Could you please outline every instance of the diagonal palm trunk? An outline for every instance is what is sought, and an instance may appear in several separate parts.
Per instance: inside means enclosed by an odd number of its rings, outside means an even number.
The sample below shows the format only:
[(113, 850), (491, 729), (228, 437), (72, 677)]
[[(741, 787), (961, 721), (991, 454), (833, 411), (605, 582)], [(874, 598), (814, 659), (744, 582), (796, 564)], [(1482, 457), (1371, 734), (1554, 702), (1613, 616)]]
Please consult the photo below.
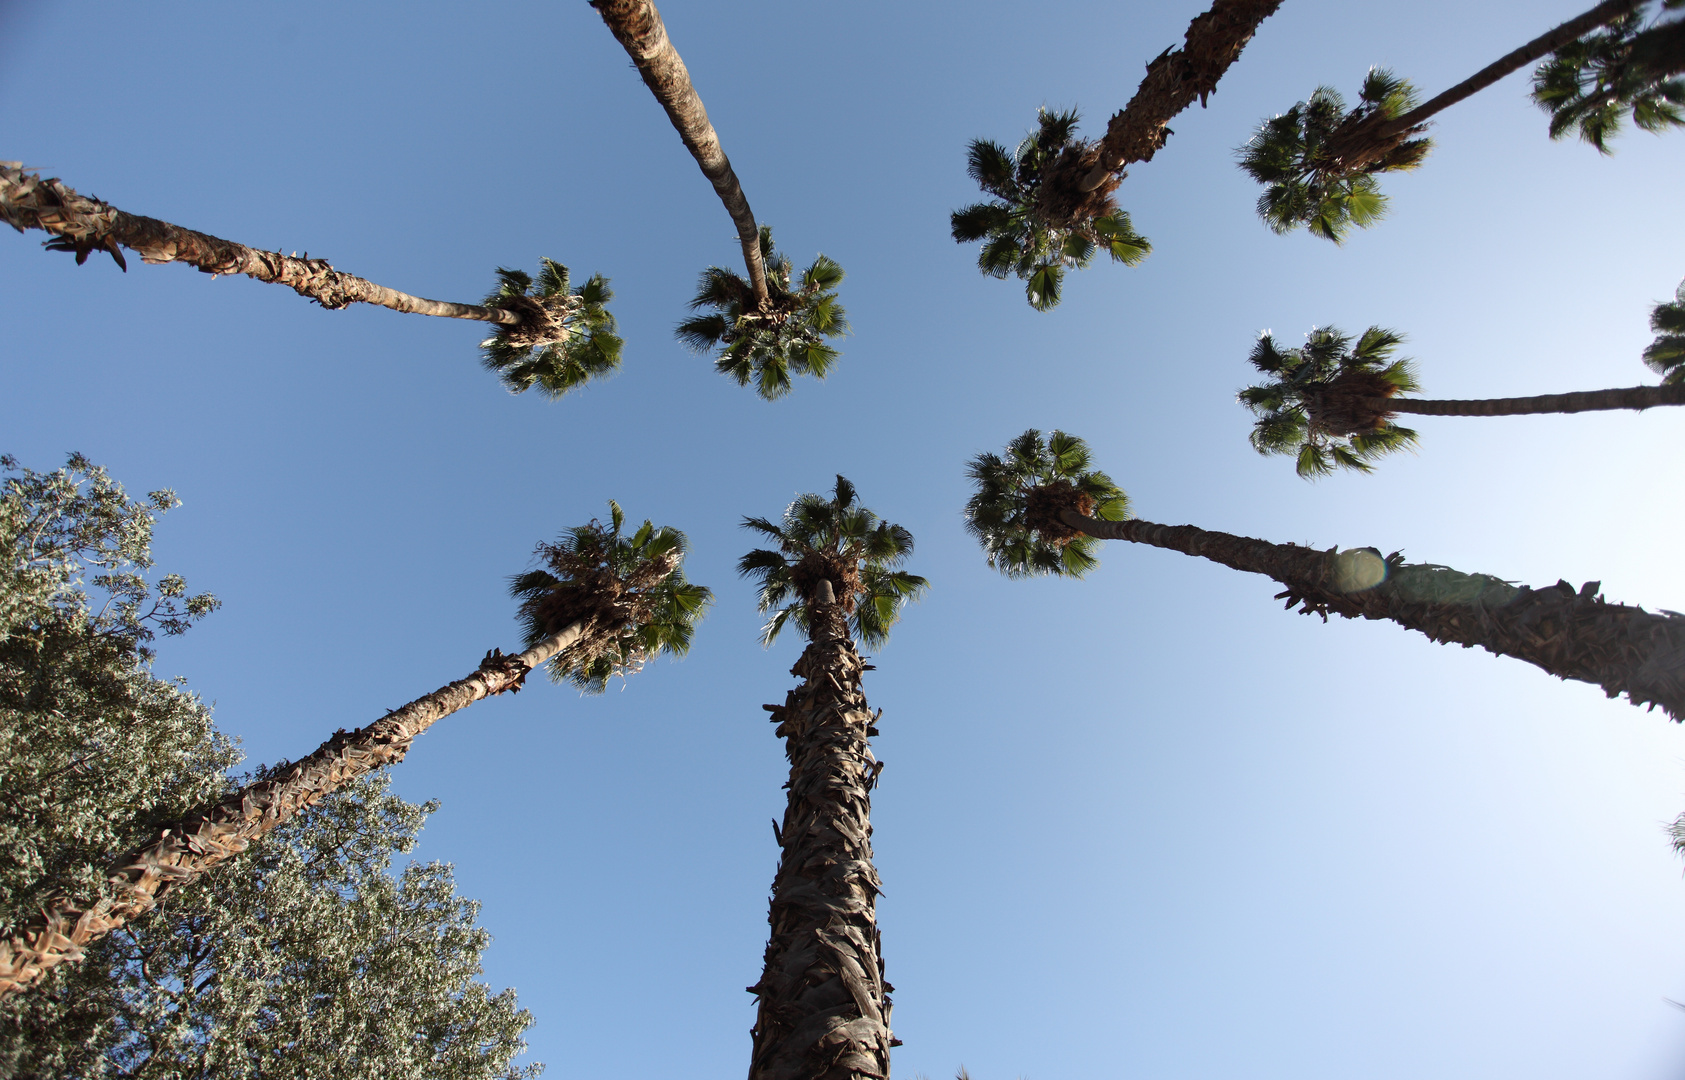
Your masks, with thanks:
[(1198, 99), (1203, 103), (1255, 33), (1257, 26), (1280, 6), (1281, 0), (1215, 0), (1210, 9), (1191, 21), (1182, 50), (1168, 50), (1148, 64), (1146, 76), (1125, 108), (1110, 119), (1106, 133), (1098, 145), (1098, 159), (1077, 183), (1079, 191), (1093, 191), (1129, 164), (1149, 161), (1169, 138), (1168, 122)]
[(1064, 510), (1059, 517), (1068, 526), (1093, 537), (1142, 543), (1208, 559), (1239, 570), (1269, 576), (1287, 587), (1278, 597), (1308, 613), (1392, 621), (1442, 643), (1455, 643), (1525, 660), (1558, 677), (1597, 684), (1611, 697), (1624, 692), (1634, 705), (1660, 706), (1674, 720), (1685, 720), (1685, 615), (1648, 613), (1641, 608), (1605, 602), (1593, 581), (1577, 592), (1564, 581), (1540, 590), (1515, 586), (1489, 575), (1463, 573), (1433, 564), (1406, 564), (1397, 555), (1384, 560), (1373, 548), (1326, 552), (1291, 544), (1280, 544), (1187, 526), (1166, 526), (1138, 520), (1101, 521)]
[(1389, 413), (1452, 416), (1487, 416), (1550, 413), (1569, 413), (1623, 409), (1639, 410), (1666, 405), (1685, 405), (1685, 383), (1680, 383), (1508, 398), (1456, 400), (1387, 398), (1384, 408)]
[(775, 829), (782, 852), (770, 904), (771, 931), (760, 982), (747, 989), (759, 997), (749, 1080), (886, 1080), (889, 1076), (891, 987), (884, 979), (874, 901), (882, 888), (872, 863), (869, 793), (881, 769), (867, 743), (875, 720), (859, 687), (865, 666), (850, 639), (845, 615), (826, 582), (810, 606), (810, 642), (791, 672), (803, 680), (781, 706), (768, 706), (791, 763), (787, 807), (781, 828)]
[(327, 260), (293, 257), (250, 247), (156, 219), (130, 214), (95, 198), (83, 196), (57, 180), (25, 172), (19, 163), (0, 162), (0, 219), (20, 231), (39, 229), (61, 238), (53, 243), (65, 250), (75, 250), (79, 264), (93, 251), (108, 251), (126, 271), (120, 247), (138, 252), (146, 263), (184, 262), (212, 275), (243, 274), (265, 282), (282, 284), (332, 310), (356, 303), (369, 303), (401, 312), (474, 320), (512, 326), (523, 322), (515, 311), (431, 300), (403, 293), (333, 269)]
[(110, 896), (97, 899), (59, 896), (36, 916), (0, 939), (0, 996), (25, 989), (58, 964), (81, 959), (85, 946), (152, 908), (161, 897), (236, 854), (295, 814), (353, 779), (403, 759), (414, 739), (438, 720), (481, 699), (521, 688), (525, 675), (582, 638), (591, 624), (577, 621), (516, 657), (492, 650), (474, 672), (400, 708), (354, 732), (337, 732), (311, 755), (206, 807), (157, 828), (148, 841), (114, 859), (107, 880)]
[(759, 230), (743, 190), (690, 79), (687, 68), (668, 37), (658, 10), (650, 0), (590, 0), (618, 41), (624, 47), (721, 200), (737, 228), (750, 283), (758, 301), (765, 306), (770, 300), (760, 246)]

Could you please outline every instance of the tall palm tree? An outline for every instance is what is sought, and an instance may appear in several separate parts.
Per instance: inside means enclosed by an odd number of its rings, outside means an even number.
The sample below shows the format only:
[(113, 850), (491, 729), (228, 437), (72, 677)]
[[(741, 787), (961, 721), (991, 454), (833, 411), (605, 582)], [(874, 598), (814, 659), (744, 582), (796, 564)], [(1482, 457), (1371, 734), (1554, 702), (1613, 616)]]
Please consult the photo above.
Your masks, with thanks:
[(1182, 49), (1167, 49), (1147, 65), (1147, 73), (1126, 107), (1110, 118), (1105, 135), (1098, 142), (1075, 138), (1077, 112), (1041, 113), (1038, 126), (1013, 153), (988, 140), (973, 140), (968, 151), (968, 173), (992, 200), (966, 207), (950, 215), (955, 242), (986, 241), (978, 266), (986, 275), (1003, 278), (1010, 272), (1027, 281), (1027, 298), (1038, 311), (1057, 305), (1063, 269), (1086, 267), (1097, 250), (1104, 249), (1125, 265), (1137, 265), (1151, 250), (1112, 198), (1131, 163), (1150, 161), (1172, 132), (1167, 123), (1197, 99), (1202, 106), (1263, 21), (1279, 7), (1281, 0), (1215, 0), (1210, 9), (1191, 20)]
[(802, 680), (781, 705), (767, 705), (790, 764), (786, 814), (774, 831), (782, 851), (770, 901), (770, 933), (762, 977), (749, 991), (759, 997), (749, 1080), (882, 1080), (890, 1075), (892, 986), (885, 981), (874, 903), (881, 886), (871, 860), (870, 793), (882, 768), (868, 747), (881, 711), (872, 714), (860, 686), (865, 665), (854, 644), (881, 647), (905, 604), (928, 588), (924, 578), (896, 569), (913, 551), (912, 535), (857, 504), (855, 487), (839, 474), (831, 498), (805, 493), (787, 507), (781, 523), (750, 516), (742, 524), (775, 543), (776, 549), (755, 549), (741, 558), (739, 573), (759, 583), (759, 609), (770, 616), (761, 637), (769, 645), (787, 625), (795, 625), (809, 641), (791, 672)]
[(569, 680), (586, 691), (600, 691), (611, 675), (631, 673), (661, 651), (682, 655), (712, 593), (685, 580), (681, 567), (685, 546), (683, 533), (646, 522), (631, 536), (622, 535), (623, 513), (612, 501), (610, 527), (596, 521), (567, 531), (557, 542), (538, 546), (545, 567), (515, 576), (510, 583), (525, 627), (525, 651), (513, 656), (494, 648), (471, 673), (350, 733), (341, 729), (305, 759), (270, 770), (262, 779), (158, 828), (148, 841), (114, 859), (103, 897), (59, 896), (36, 917), (0, 940), (0, 994), (23, 990), (60, 963), (78, 960), (87, 944), (151, 909), (170, 890), (189, 883), (346, 782), (403, 759), (415, 738), (439, 719), (486, 697), (519, 690), (529, 672), (546, 664), (552, 679)]
[(538, 294), (511, 287), (514, 281), (531, 281), (518, 271), (498, 270), (502, 283), (483, 305), (462, 304), (418, 298), (333, 269), (329, 261), (257, 249), (148, 217), (130, 214), (98, 199), (82, 195), (55, 178), (43, 179), (17, 162), (0, 162), (0, 219), (20, 232), (35, 228), (52, 234), (46, 249), (73, 252), (79, 266), (95, 251), (106, 251), (126, 273), (123, 247), (139, 253), (147, 264), (183, 262), (211, 275), (243, 274), (265, 282), (281, 284), (331, 310), (363, 302), (402, 312), (489, 322), (497, 328), (483, 344), (488, 366), (504, 372), (506, 385), (516, 392), (537, 384), (553, 396), (592, 377), (611, 373), (620, 363), (621, 340), (612, 334), (614, 323), (603, 306), (613, 295), (601, 274), (579, 289), (566, 288), (566, 269), (546, 258)]
[(1385, 214), (1386, 200), (1375, 177), (1378, 173), (1415, 169), (1431, 149), (1431, 140), (1421, 136), (1430, 117), (1604, 24), (1617, 20), (1642, 4), (1645, 0), (1608, 0), (1549, 31), (1422, 104), (1412, 84), (1386, 70), (1371, 69), (1362, 87), (1359, 105), (1348, 113), (1339, 92), (1320, 86), (1311, 97), (1261, 125), (1240, 152), (1240, 166), (1267, 189), (1256, 204), (1259, 215), (1279, 234), (1304, 225), (1315, 235), (1340, 243), (1352, 225), (1366, 228)]
[(1335, 327), (1313, 329), (1300, 349), (1280, 349), (1268, 332), (1260, 336), (1248, 360), (1270, 380), (1241, 390), (1237, 399), (1257, 416), (1249, 441), (1262, 454), (1293, 454), (1299, 475), (1309, 478), (1329, 474), (1336, 466), (1368, 472), (1374, 459), (1415, 444), (1418, 433), (1392, 422), (1395, 415), (1488, 416), (1632, 409), (1685, 404), (1685, 380), (1674, 378), (1659, 385), (1495, 399), (1438, 400), (1395, 397), (1420, 389), (1410, 360), (1392, 357), (1403, 336), (1394, 331), (1372, 326), (1355, 341)]
[[(802, 288), (792, 289), (787, 259), (780, 270), (771, 251), (769, 230), (757, 224), (741, 186), (683, 62), (669, 38), (657, 7), (649, 0), (589, 0), (629, 56), (721, 200), (736, 227), (748, 276), (747, 281), (717, 267), (707, 269), (693, 307), (715, 307), (718, 316), (687, 320), (679, 329), (680, 340), (699, 351), (719, 350), (715, 367), (770, 399), (788, 393), (790, 372), (822, 378), (839, 353), (816, 339), (839, 335), (847, 329), (832, 291), (844, 276), (841, 267), (821, 253), (802, 276)], [(835, 308), (834, 320), (819, 307)]]
[(1597, 32), (1563, 46), (1534, 73), (1533, 101), (1552, 115), (1549, 128), (1552, 138), (1562, 138), (1573, 130), (1603, 153), (1608, 153), (1607, 140), (1621, 128), (1623, 113), (1629, 113), (1638, 128), (1657, 133), (1671, 126), (1685, 126), (1685, 80), (1678, 77), (1685, 72), (1685, 18), (1663, 19), (1665, 11), (1685, 8), (1685, 0), (1664, 0), (1648, 26), (1637, 11), (1623, 16)]
[(845, 275), (840, 265), (820, 254), (793, 284), (791, 260), (773, 249), (771, 226), (760, 227), (760, 246), (771, 303), (757, 305), (751, 285), (731, 270), (711, 266), (702, 274), (697, 293), (690, 305), (693, 310), (713, 310), (683, 321), (675, 331), (682, 342), (698, 353), (717, 350), (715, 369), (743, 386), (752, 385), (765, 400), (775, 400), (792, 390), (792, 374), (824, 378), (840, 352), (824, 340), (848, 332), (846, 315), (834, 291)]

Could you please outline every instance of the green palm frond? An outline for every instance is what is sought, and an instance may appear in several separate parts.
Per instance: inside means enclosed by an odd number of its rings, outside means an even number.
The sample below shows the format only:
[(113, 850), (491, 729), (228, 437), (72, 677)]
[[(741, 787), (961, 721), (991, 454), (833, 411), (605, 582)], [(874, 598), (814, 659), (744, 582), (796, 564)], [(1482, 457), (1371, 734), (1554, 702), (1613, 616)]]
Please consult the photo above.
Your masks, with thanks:
[(1676, 4), (1665, 4), (1648, 25), (1640, 12), (1633, 12), (1561, 48), (1534, 72), (1532, 96), (1535, 103), (1550, 114), (1549, 133), (1556, 140), (1572, 132), (1604, 154), (1612, 153), (1606, 143), (1619, 132), (1628, 115), (1639, 129), (1657, 134), (1670, 127), (1685, 126), (1685, 44), (1685, 18), (1663, 18)]
[(968, 464), (968, 474), (977, 488), (965, 508), (965, 527), (982, 545), (989, 565), (1011, 578), (1048, 574), (1081, 577), (1096, 566), (1099, 541), (1037, 514), (1036, 501), (1056, 492), (1067, 505), (1088, 506), (1087, 515), (1101, 520), (1120, 521), (1130, 517), (1127, 495), (1104, 473), (1091, 468), (1091, 452), (1082, 439), (1056, 429), (1045, 440), (1040, 432), (1031, 428), (1008, 444), (1003, 454), (981, 453)]
[(1685, 280), (1676, 289), (1675, 301), (1657, 304), (1651, 313), (1650, 328), (1659, 335), (1641, 354), (1646, 365), (1664, 375), (1663, 384), (1678, 384), (1685, 381)]
[(500, 326), (481, 343), (483, 366), (499, 373), (506, 387), (515, 394), (534, 387), (554, 399), (590, 381), (614, 373), (621, 363), (623, 340), (615, 334), (616, 322), (606, 305), (614, 297), (607, 278), (596, 274), (580, 287), (570, 287), (568, 268), (553, 260), (543, 259), (537, 282), (523, 271), (498, 267), (499, 286), (486, 298), (485, 306), (520, 313), (523, 322), (513, 326)]

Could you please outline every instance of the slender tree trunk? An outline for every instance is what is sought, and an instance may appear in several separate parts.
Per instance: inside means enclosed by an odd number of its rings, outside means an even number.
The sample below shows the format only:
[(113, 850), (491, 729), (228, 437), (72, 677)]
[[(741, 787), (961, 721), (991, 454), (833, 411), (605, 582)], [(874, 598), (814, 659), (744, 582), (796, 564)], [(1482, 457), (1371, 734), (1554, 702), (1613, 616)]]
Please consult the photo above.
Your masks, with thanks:
[(760, 247), (759, 230), (743, 190), (690, 79), (687, 68), (668, 37), (658, 10), (650, 0), (590, 0), (618, 41), (623, 46), (718, 195), (736, 225), (750, 282), (757, 299), (763, 304), (770, 302)]
[(748, 990), (759, 997), (749, 1080), (886, 1080), (890, 1075), (891, 987), (884, 979), (874, 900), (882, 888), (872, 863), (869, 793), (881, 769), (867, 743), (875, 720), (860, 689), (863, 663), (850, 638), (843, 609), (832, 601), (827, 582), (810, 606), (810, 642), (791, 672), (803, 680), (781, 706), (768, 706), (791, 763), (786, 814), (775, 832), (782, 851), (769, 910), (771, 930), (761, 980)]
[(97, 199), (83, 196), (56, 179), (42, 180), (38, 174), (24, 172), (19, 163), (0, 163), (0, 218), (18, 230), (39, 229), (64, 239), (82, 262), (91, 251), (108, 250), (126, 270), (119, 248), (123, 246), (140, 254), (145, 263), (184, 262), (212, 275), (243, 274), (265, 282), (282, 284), (332, 310), (355, 303), (368, 303), (403, 312), (518, 326), (522, 317), (513, 311), (431, 300), (406, 294), (333, 269), (327, 260), (293, 257), (254, 248), (147, 217), (129, 214)]
[(1182, 50), (1167, 50), (1147, 65), (1147, 74), (1127, 106), (1112, 117), (1098, 149), (1099, 159), (1077, 185), (1082, 192), (1094, 191), (1111, 175), (1133, 163), (1149, 161), (1165, 143), (1169, 134), (1168, 122), (1198, 99), (1203, 105), (1221, 77), (1251, 39), (1258, 25), (1278, 8), (1282, 0), (1215, 0), (1210, 9), (1191, 21)]
[(1685, 405), (1685, 384), (1665, 384), (1512, 398), (1457, 400), (1388, 398), (1384, 407), (1386, 412), (1422, 415), (1463, 416), (1486, 416), (1614, 410), (1619, 409), (1641, 410), (1663, 405)]
[(41, 912), (0, 939), (0, 996), (27, 988), (59, 963), (80, 960), (85, 946), (149, 910), (171, 890), (193, 880), (345, 783), (383, 766), (402, 761), (414, 739), (436, 721), (485, 697), (519, 689), (526, 674), (580, 639), (588, 625), (578, 621), (518, 656), (506, 656), (493, 649), (472, 674), (418, 699), (353, 732), (339, 731), (307, 758), (284, 767), (267, 778), (156, 829), (149, 840), (115, 859), (109, 872), (106, 898), (58, 897)]
[(1183, 526), (1167, 526), (1136, 520), (1106, 523), (1065, 510), (1060, 517), (1070, 527), (1097, 538), (1128, 540), (1202, 557), (1239, 570), (1269, 576), (1287, 587), (1278, 597), (1308, 613), (1391, 620), (1441, 643), (1455, 643), (1525, 660), (1558, 677), (1593, 683), (1612, 697), (1624, 692), (1634, 705), (1660, 706), (1674, 720), (1685, 720), (1685, 616), (1605, 602), (1595, 581), (1577, 591), (1565, 582), (1537, 590), (1481, 574), (1467, 574), (1432, 564), (1406, 564), (1397, 555), (1383, 559), (1375, 549), (1318, 550)]

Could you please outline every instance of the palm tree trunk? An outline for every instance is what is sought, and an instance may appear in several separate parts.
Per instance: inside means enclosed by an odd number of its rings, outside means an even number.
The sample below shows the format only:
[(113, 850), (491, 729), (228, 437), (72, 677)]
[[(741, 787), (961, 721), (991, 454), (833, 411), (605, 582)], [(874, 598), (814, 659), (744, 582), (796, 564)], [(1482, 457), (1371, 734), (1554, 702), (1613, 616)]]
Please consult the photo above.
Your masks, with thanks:
[(1097, 538), (1129, 540), (1205, 558), (1239, 570), (1269, 576), (1287, 587), (1278, 597), (1308, 613), (1393, 621), (1441, 643), (1455, 643), (1525, 660), (1560, 678), (1594, 683), (1612, 697), (1624, 692), (1634, 705), (1660, 706), (1673, 720), (1685, 720), (1685, 616), (1605, 602), (1595, 581), (1576, 591), (1566, 581), (1537, 591), (1482, 574), (1467, 574), (1432, 564), (1407, 564), (1397, 555), (1383, 559), (1374, 548), (1320, 551), (1184, 526), (1166, 526), (1138, 520), (1102, 522), (1065, 510), (1060, 517), (1070, 527)]
[(1386, 412), (1446, 416), (1486, 416), (1552, 413), (1569, 413), (1623, 409), (1640, 410), (1662, 405), (1685, 405), (1685, 384), (1666, 384), (1511, 398), (1458, 400), (1388, 398), (1384, 405)]
[(1149, 161), (1168, 138), (1170, 120), (1198, 99), (1203, 105), (1221, 77), (1251, 39), (1258, 25), (1279, 7), (1281, 0), (1215, 0), (1210, 9), (1193, 19), (1186, 33), (1184, 48), (1163, 53), (1147, 65), (1147, 75), (1126, 107), (1112, 117), (1099, 147), (1099, 159), (1078, 184), (1080, 191), (1094, 191), (1110, 176), (1132, 163)]
[(810, 642), (791, 672), (803, 680), (781, 706), (768, 706), (791, 763), (786, 812), (775, 834), (782, 850), (770, 905), (770, 933), (761, 980), (747, 990), (759, 996), (749, 1080), (886, 1080), (890, 1075), (891, 987), (884, 979), (874, 900), (882, 888), (872, 863), (869, 793), (881, 769), (867, 743), (875, 721), (860, 687), (864, 665), (850, 638), (844, 613), (825, 584), (810, 608)]
[(770, 301), (760, 247), (759, 230), (743, 190), (690, 79), (687, 68), (668, 37), (658, 10), (650, 0), (590, 0), (620, 44), (624, 47), (721, 200), (737, 228), (754, 296), (764, 305)]
[(353, 732), (338, 731), (307, 758), (274, 771), (270, 776), (154, 830), (148, 841), (114, 859), (107, 881), (109, 895), (98, 899), (57, 897), (29, 921), (0, 938), (0, 996), (27, 988), (59, 963), (80, 960), (85, 946), (151, 909), (165, 894), (236, 854), (298, 812), (357, 777), (402, 760), (414, 739), (439, 719), (486, 697), (519, 689), (526, 674), (580, 639), (589, 624), (576, 622), (516, 657), (492, 650), (474, 672)]
[(38, 174), (24, 172), (20, 163), (0, 162), (0, 219), (20, 231), (37, 228), (61, 238), (64, 249), (76, 251), (78, 264), (92, 251), (107, 250), (126, 271), (119, 247), (138, 252), (146, 263), (184, 262), (212, 275), (244, 274), (262, 281), (284, 285), (332, 310), (356, 303), (368, 303), (403, 312), (512, 325), (519, 325), (522, 317), (513, 311), (424, 299), (334, 270), (327, 260), (293, 257), (249, 247), (152, 218), (129, 214), (97, 199), (84, 196), (55, 179), (42, 180)]

